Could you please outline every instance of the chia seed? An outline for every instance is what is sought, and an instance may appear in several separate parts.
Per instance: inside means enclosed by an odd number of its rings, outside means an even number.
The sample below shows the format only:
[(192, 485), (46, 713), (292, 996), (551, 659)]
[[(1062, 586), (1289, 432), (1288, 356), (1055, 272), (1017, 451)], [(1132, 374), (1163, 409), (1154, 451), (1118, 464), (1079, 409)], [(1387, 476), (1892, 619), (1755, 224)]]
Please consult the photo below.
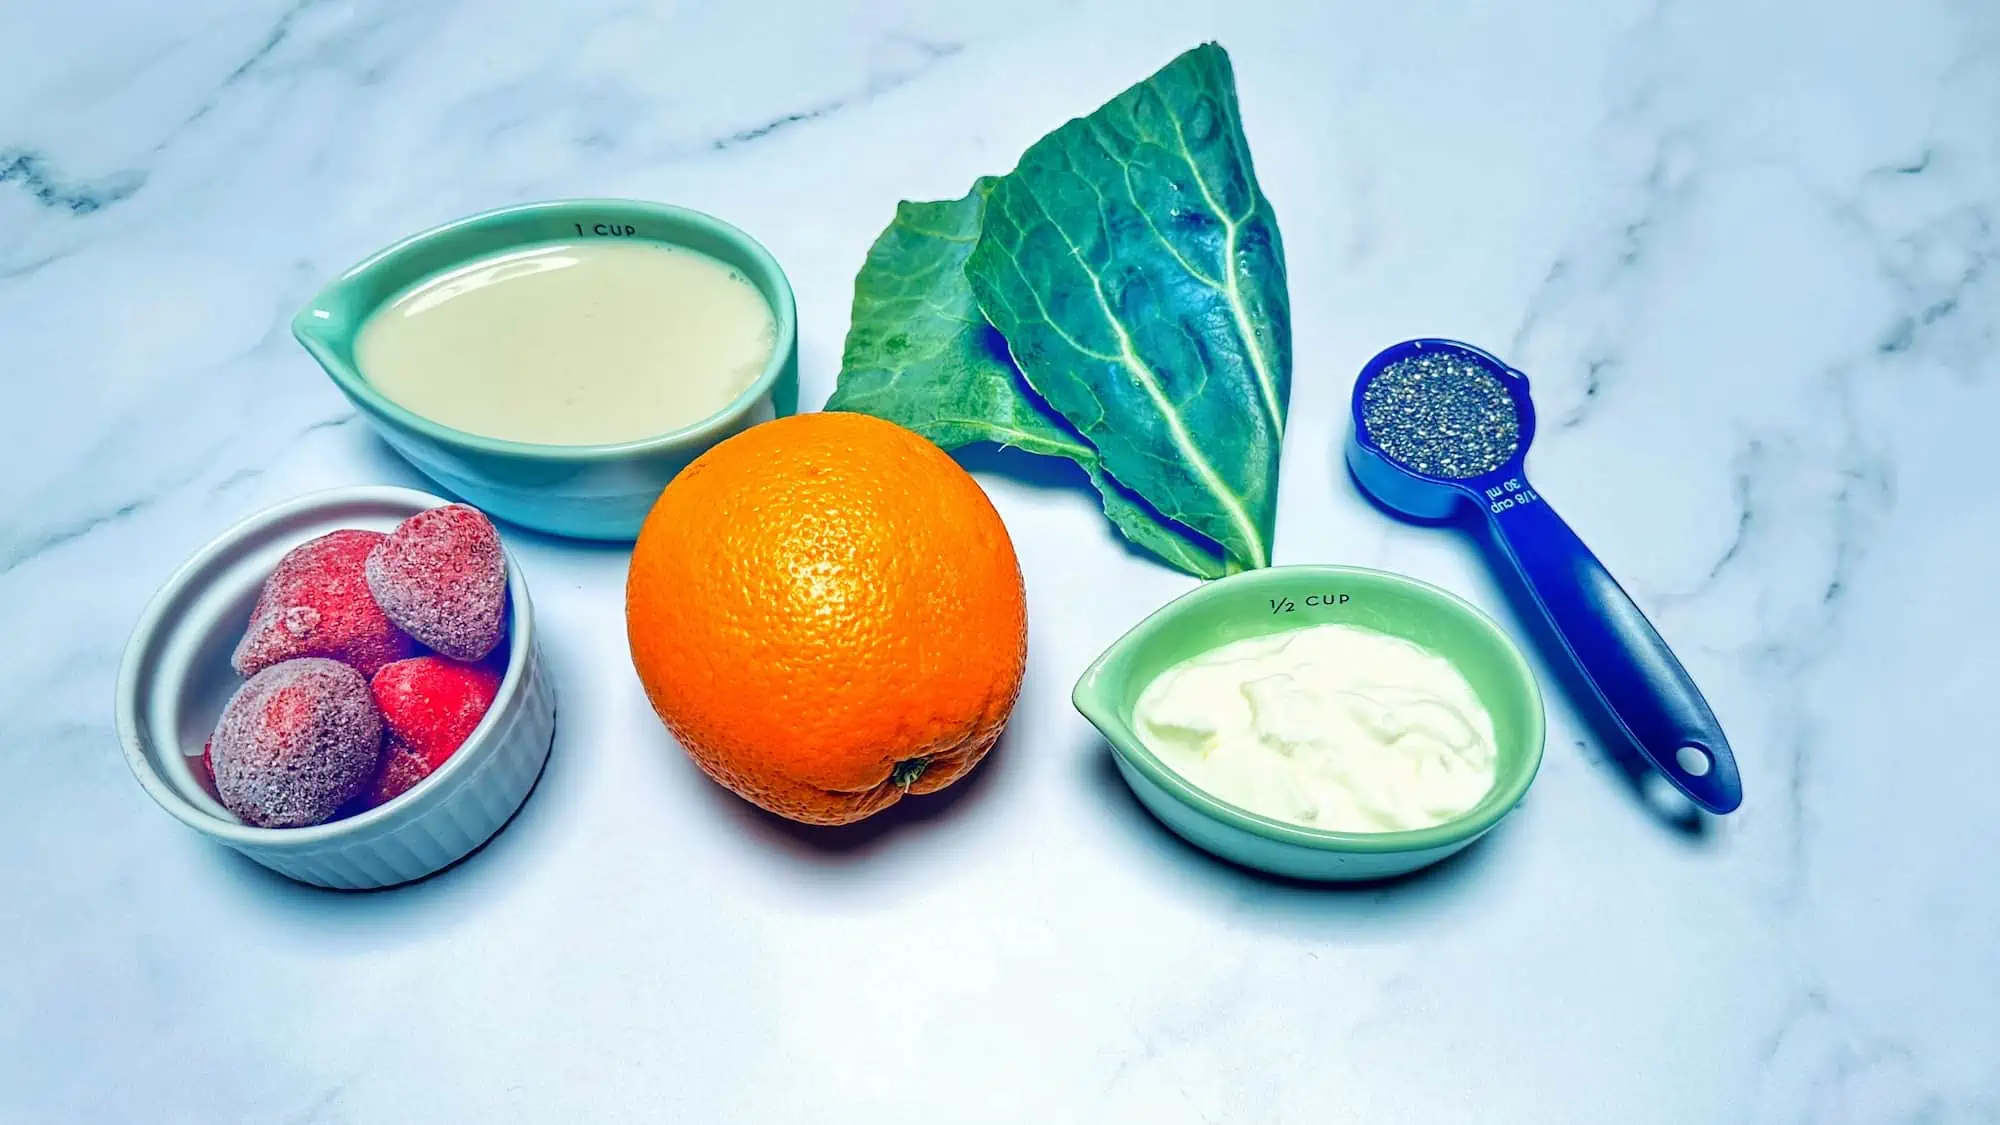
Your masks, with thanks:
[(1396, 361), (1379, 372), (1363, 392), (1362, 422), (1369, 437), (1393, 460), (1410, 471), (1437, 478), (1466, 479), (1487, 473), (1509, 461), (1519, 447), (1520, 435), (1518, 412), (1502, 381), (1476, 358), (1452, 351), (1424, 351)]

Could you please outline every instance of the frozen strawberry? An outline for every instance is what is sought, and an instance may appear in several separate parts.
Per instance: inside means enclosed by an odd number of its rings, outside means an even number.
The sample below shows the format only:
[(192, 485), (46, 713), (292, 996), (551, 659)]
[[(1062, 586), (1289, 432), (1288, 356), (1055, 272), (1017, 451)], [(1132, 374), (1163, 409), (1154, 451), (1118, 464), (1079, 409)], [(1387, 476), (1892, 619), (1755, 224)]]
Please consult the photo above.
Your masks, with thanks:
[(350, 810), (354, 812), (364, 811), (384, 804), (412, 788), (430, 774), (434, 767), (419, 753), (392, 735), (374, 777)]
[(261, 827), (299, 827), (324, 822), (374, 778), (382, 748), (384, 724), (364, 679), (351, 666), (331, 659), (313, 657), (281, 662), (261, 671), (244, 683), (227, 704), (210, 742), (216, 792), (223, 805), (247, 823)]
[(426, 774), (442, 765), (475, 730), (498, 693), (503, 672), (489, 664), (464, 663), (435, 656), (422, 656), (385, 665), (373, 678), (370, 686), (376, 703), (394, 737), (421, 756), (427, 764)]
[(419, 649), (413, 640), (391, 622), (370, 593), (364, 572), (368, 554), (386, 538), (382, 533), (362, 530), (339, 530), (307, 542), (287, 553), (263, 586), (245, 634), (233, 653), (232, 664), (246, 678), (282, 661), (303, 657), (325, 657), (349, 663), (366, 678), (388, 662), (414, 655)]
[(202, 752), (198, 759), (200, 768), (198, 777), (210, 792), (214, 792), (214, 770), (212, 758), (213, 736), (211, 735), (205, 742)]
[(387, 803), (414, 787), (433, 771), (421, 755), (390, 734), (385, 745), (376, 771), (371, 779), (359, 792), (337, 811), (334, 820), (361, 814)]
[(446, 656), (465, 661), (477, 661), (492, 652), (502, 637), (506, 599), (505, 559), (497, 532), (484, 514), (468, 505), (452, 504), (422, 512), (406, 520), (368, 553), (365, 568), (368, 587), (389, 620), (425, 645)]

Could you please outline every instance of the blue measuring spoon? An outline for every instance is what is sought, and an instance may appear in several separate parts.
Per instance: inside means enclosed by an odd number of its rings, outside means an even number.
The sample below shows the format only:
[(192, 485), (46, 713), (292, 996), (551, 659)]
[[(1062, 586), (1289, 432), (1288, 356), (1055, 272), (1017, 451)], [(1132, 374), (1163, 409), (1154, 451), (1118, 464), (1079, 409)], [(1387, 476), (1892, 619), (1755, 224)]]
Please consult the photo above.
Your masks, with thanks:
[[(1370, 360), (1355, 383), (1346, 460), (1359, 485), (1387, 510), (1418, 523), (1446, 523), (1471, 508), (1485, 514), (1497, 543), (1589, 687), (1644, 757), (1693, 802), (1714, 814), (1738, 808), (1743, 797), (1737, 765), (1721, 727), (1693, 680), (1639, 608), (1588, 548), (1526, 479), (1523, 465), (1536, 428), (1528, 378), (1481, 349), (1446, 339), (1416, 339), (1393, 345)], [(1510, 402), (1519, 437), (1511, 451), (1469, 456), (1451, 418), (1415, 433), (1407, 423), (1381, 422), (1382, 434), (1372, 434), (1366, 407), (1369, 387), (1386, 371), (1417, 358), (1435, 364), (1492, 376), (1506, 392), (1506, 404), (1493, 397), (1484, 407), (1504, 414)], [(1406, 405), (1426, 384), (1405, 378), (1406, 367), (1397, 373), (1394, 386)], [(1422, 472), (1409, 462), (1423, 463), (1434, 471)]]

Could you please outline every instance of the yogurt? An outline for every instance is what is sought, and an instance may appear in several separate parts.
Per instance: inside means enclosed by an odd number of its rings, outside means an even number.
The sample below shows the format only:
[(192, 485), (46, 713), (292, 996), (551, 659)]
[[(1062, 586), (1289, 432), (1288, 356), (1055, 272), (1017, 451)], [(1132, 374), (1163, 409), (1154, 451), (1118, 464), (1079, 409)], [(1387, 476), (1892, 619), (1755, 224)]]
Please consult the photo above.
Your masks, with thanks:
[(1474, 807), (1493, 786), (1496, 775), (1496, 742), (1492, 719), (1463, 675), (1448, 660), (1410, 641), (1345, 624), (1322, 624), (1226, 644), (1167, 669), (1146, 687), (1134, 711), (1140, 740), (1174, 771), (1209, 794), (1247, 810), (1300, 826), (1363, 833), (1418, 829), (1442, 823)]

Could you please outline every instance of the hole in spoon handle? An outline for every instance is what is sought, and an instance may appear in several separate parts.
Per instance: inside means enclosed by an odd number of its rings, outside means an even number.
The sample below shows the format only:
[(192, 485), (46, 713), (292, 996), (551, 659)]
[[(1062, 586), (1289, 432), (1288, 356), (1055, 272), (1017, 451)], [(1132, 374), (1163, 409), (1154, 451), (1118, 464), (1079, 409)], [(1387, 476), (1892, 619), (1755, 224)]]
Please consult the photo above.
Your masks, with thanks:
[(1726, 813), (1740, 806), (1743, 792), (1736, 764), (1717, 719), (1683, 666), (1638, 607), (1571, 529), (1534, 490), (1515, 477), (1520, 487), (1507, 495), (1505, 507), (1487, 506), (1495, 537), (1567, 653), (1604, 706), (1648, 761), (1696, 804), (1713, 813)]
[(1695, 777), (1705, 776), (1712, 767), (1713, 757), (1703, 748), (1690, 744), (1678, 748), (1675, 753), (1675, 760), (1681, 770)]

